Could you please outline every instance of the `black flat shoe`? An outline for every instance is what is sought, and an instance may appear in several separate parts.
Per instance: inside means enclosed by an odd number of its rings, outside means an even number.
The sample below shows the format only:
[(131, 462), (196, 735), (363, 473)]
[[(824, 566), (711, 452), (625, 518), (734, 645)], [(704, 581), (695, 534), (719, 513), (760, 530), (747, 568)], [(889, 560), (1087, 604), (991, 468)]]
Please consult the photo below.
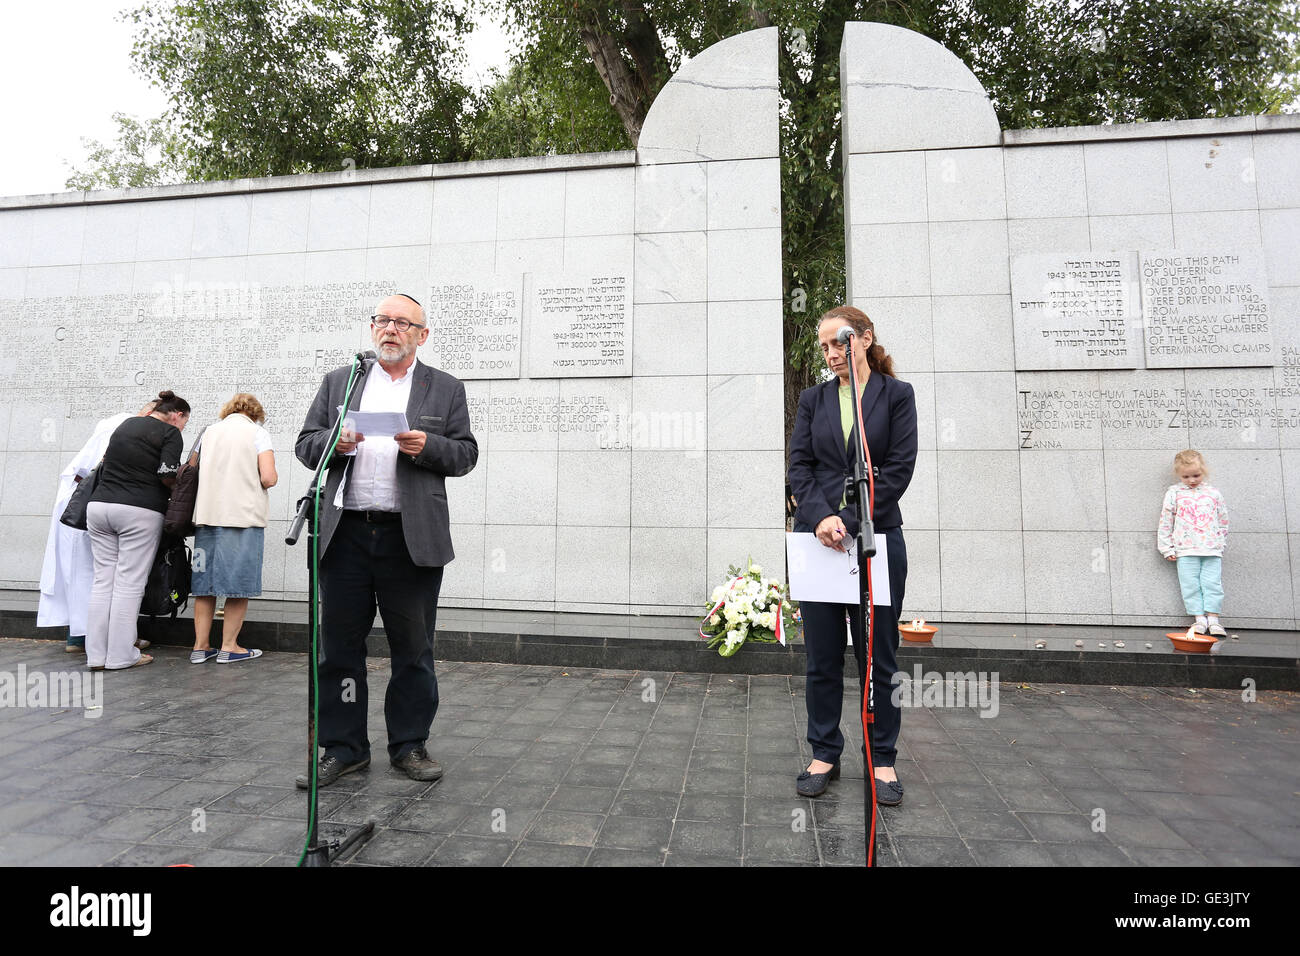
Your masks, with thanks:
[[(325, 756), (319, 763), (317, 774), (317, 787), (325, 787), (330, 785), (343, 775), (367, 768), (370, 764), (370, 759), (366, 758), (356, 763), (350, 764), (345, 764), (338, 758), (331, 756)], [(310, 780), (307, 774), (296, 777), (295, 783), (298, 789), (310, 789)]]
[(826, 792), (830, 781), (838, 779), (840, 775), (840, 766), (838, 762), (833, 765), (829, 771), (813, 774), (805, 770), (796, 778), (796, 790), (799, 795), (804, 797), (815, 798)]
[(875, 781), (876, 798), (879, 805), (886, 806), (897, 806), (902, 803), (904, 791), (900, 781), (884, 781), (878, 778)]

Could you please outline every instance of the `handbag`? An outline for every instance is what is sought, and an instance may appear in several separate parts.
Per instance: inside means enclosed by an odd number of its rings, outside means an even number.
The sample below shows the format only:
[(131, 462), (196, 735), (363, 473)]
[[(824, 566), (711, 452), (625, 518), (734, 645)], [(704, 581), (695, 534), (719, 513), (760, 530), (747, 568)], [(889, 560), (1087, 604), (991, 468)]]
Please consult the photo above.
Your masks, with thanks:
[(97, 488), (99, 480), (99, 468), (98, 466), (77, 484), (59, 520), (63, 524), (78, 530), (87, 530), (87, 508), (92, 496)]
[(196, 444), (192, 457), (194, 463), (187, 462), (178, 469), (164, 517), (163, 529), (166, 534), (181, 538), (193, 535), (196, 531), (193, 519), (196, 504), (199, 475), (199, 445)]

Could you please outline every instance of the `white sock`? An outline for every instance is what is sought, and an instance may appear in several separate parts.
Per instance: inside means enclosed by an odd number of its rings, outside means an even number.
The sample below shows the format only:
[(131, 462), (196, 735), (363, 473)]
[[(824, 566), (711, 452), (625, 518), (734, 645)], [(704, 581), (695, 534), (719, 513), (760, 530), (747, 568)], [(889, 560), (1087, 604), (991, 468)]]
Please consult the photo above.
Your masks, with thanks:
[(1215, 624), (1219, 623), (1219, 618), (1217, 614), (1213, 613), (1208, 613), (1207, 616), (1209, 624)]
[(1208, 623), (1205, 614), (1200, 614), (1195, 617), (1196, 623), (1203, 625), (1207, 625)]

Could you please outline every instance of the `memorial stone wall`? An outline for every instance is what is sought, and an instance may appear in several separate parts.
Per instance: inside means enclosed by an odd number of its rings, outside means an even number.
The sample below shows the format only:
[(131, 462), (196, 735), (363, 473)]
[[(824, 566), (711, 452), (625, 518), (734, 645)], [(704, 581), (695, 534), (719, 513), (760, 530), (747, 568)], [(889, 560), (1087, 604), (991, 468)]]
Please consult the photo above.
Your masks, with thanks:
[(447, 606), (655, 614), (695, 611), (729, 566), (748, 557), (778, 568), (783, 552), (782, 332), (776, 31), (768, 29), (729, 38), (689, 61), (662, 91), (645, 122), (638, 152), (549, 157), (0, 200), (0, 332), (6, 362), (0, 372), (0, 588), (31, 594), (37, 586), (58, 474), (103, 416), (138, 407), (161, 388), (172, 388), (194, 406), (187, 446), (235, 391), (251, 391), (265, 404), (280, 471), (266, 541), (264, 597), (296, 599), (306, 595), (305, 549), (287, 550), (283, 537), (309, 473), (293, 459), (293, 442), (323, 374), (370, 344), (366, 318), (383, 295), (404, 290), (426, 304), (432, 332), (419, 358), (464, 380), (480, 458), (471, 475), (447, 481), (456, 559), (447, 568), (442, 595)]
[(1199, 448), (1227, 502), (1231, 525), (1224, 557), (1225, 621), (1236, 626), (1295, 628), (1300, 609), (1300, 117), (1271, 116), (1003, 132), (981, 84), (951, 52), (916, 33), (879, 24), (849, 24), (841, 51), (849, 299), (871, 315), (903, 378), (917, 390), (921, 447), (915, 477), (902, 503), (910, 565), (905, 613), (945, 620), (1117, 624), (1178, 624), (1185, 619), (1174, 570), (1156, 551), (1156, 525), (1177, 450)]

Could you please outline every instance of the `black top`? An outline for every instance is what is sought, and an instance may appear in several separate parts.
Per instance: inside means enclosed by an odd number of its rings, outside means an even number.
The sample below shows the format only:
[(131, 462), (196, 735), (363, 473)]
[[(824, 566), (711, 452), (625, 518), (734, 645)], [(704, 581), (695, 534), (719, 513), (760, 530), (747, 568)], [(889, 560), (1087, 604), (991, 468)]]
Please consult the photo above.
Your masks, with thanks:
[(165, 513), (170, 495), (169, 489), (159, 479), (176, 476), (183, 445), (181, 432), (172, 425), (149, 416), (131, 418), (121, 424), (112, 434), (100, 469), (100, 478), (90, 501), (131, 505)]

